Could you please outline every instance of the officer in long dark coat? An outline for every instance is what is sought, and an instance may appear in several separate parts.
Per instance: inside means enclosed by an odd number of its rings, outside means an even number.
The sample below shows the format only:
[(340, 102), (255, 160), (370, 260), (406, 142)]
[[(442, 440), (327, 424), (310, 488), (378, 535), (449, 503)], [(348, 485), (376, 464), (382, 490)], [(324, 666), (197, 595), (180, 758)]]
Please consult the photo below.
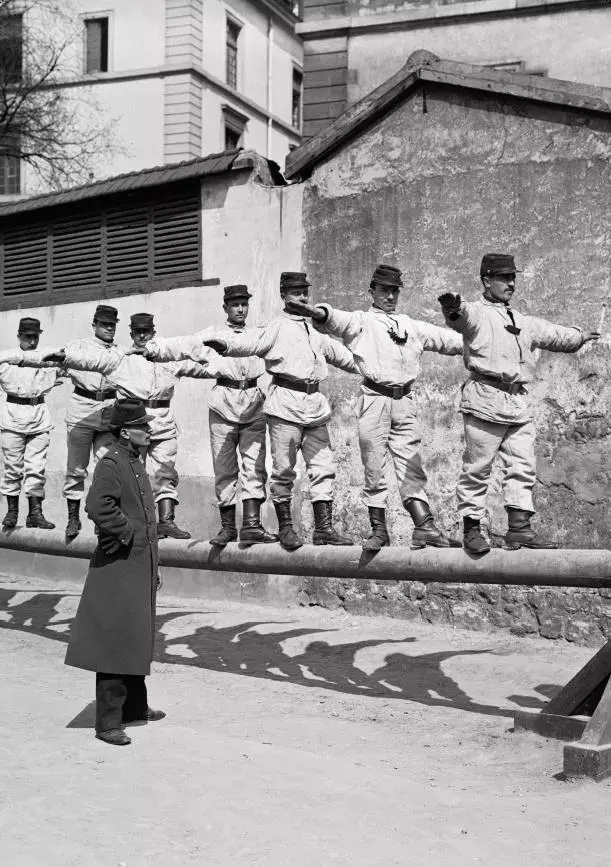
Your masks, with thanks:
[(159, 720), (166, 715), (161, 711), (153, 711), (148, 705), (145, 676), (149, 674), (153, 654), (156, 595), (158, 580), (158, 558), (155, 509), (151, 487), (139, 453), (149, 442), (148, 424), (150, 417), (139, 399), (116, 400), (109, 423), (114, 442), (97, 465), (86, 502), (86, 512), (98, 529), (98, 545), (93, 555), (80, 602), (72, 628), (65, 661), (69, 665), (96, 672), (96, 737), (115, 746), (132, 743), (121, 727), (127, 722)]

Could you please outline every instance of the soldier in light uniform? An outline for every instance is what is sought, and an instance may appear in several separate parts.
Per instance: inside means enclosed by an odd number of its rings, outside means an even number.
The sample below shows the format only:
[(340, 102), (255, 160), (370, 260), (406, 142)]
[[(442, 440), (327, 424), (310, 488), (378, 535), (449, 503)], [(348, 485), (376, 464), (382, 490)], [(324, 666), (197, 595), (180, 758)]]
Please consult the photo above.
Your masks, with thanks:
[(327, 377), (327, 362), (351, 373), (358, 372), (352, 356), (342, 345), (319, 333), (308, 324), (303, 316), (290, 314), (286, 306), (290, 300), (307, 301), (309, 284), (304, 273), (284, 272), (281, 276), (280, 291), (285, 307), (284, 311), (266, 325), (240, 334), (221, 334), (202, 342), (224, 355), (235, 357), (257, 356), (264, 359), (267, 371), (273, 376), (263, 410), (267, 418), (272, 456), (271, 493), (278, 519), (280, 542), (285, 549), (294, 550), (304, 544), (293, 529), (291, 509), (297, 454), (300, 450), (306, 463), (315, 521), (314, 544), (351, 545), (353, 541), (335, 531), (332, 522), (333, 486), (335, 475), (335, 466), (327, 426), (331, 413), (327, 398), (319, 391), (319, 385)]
[(370, 283), (371, 307), (366, 311), (349, 312), (338, 310), (325, 303), (312, 307), (302, 304), (292, 304), (290, 309), (312, 318), (319, 329), (340, 339), (348, 347), (363, 378), (357, 409), (359, 441), (365, 474), (364, 501), (368, 508), (372, 533), (363, 543), (364, 550), (377, 551), (389, 544), (386, 520), (387, 487), (385, 471), (389, 454), (392, 459), (402, 501), (414, 524), (412, 546), (460, 547), (460, 543), (448, 537), (436, 527), (429, 506), (426, 491), (427, 479), (420, 457), (421, 430), (411, 393), (413, 385), (420, 372), (420, 358), (425, 350), (447, 355), (462, 355), (462, 342), (449, 330), (395, 312), (402, 283), (401, 271), (393, 266), (379, 265), (375, 270)]
[(439, 299), (447, 324), (462, 336), (464, 344), (464, 361), (470, 376), (463, 387), (460, 409), (464, 419), (465, 447), (462, 472), (457, 486), (458, 508), (464, 522), (464, 546), (471, 554), (481, 555), (489, 551), (489, 545), (481, 532), (480, 521), (484, 515), (487, 490), (495, 457), (500, 453), (504, 466), (503, 488), (508, 521), (507, 544), (511, 547), (545, 548), (554, 547), (532, 529), (530, 523), (534, 510), (532, 493), (536, 475), (534, 414), (531, 395), (536, 363), (535, 350), (542, 349), (557, 352), (576, 352), (587, 342), (599, 338), (599, 333), (553, 324), (541, 318), (521, 314), (510, 307), (515, 288), (516, 268), (513, 255), (493, 253), (484, 255), (479, 273), (484, 289), (482, 300), (467, 303), (456, 293), (444, 293)]
[[(204, 365), (189, 361), (171, 364), (152, 364), (137, 354), (128, 354), (119, 347), (108, 348), (89, 341), (77, 341), (66, 345), (62, 351), (46, 357), (64, 365), (72, 374), (76, 371), (102, 376), (107, 384), (122, 398), (134, 398), (142, 401), (150, 417), (149, 427), (150, 441), (147, 447), (147, 461), (151, 471), (153, 492), (159, 515), (158, 536), (186, 539), (191, 535), (175, 525), (175, 507), (179, 500), (177, 491), (178, 475), (175, 466), (177, 454), (177, 426), (171, 403), (177, 381), (181, 377), (210, 378)], [(141, 350), (155, 336), (154, 319), (150, 313), (137, 313), (130, 318), (130, 333), (135, 351)]]
[[(213, 334), (213, 328), (192, 336), (149, 340), (144, 351), (145, 357), (152, 361), (167, 362), (188, 358), (205, 363), (210, 375), (217, 378), (209, 399), (209, 426), (217, 502), (221, 520), (221, 530), (210, 542), (220, 548), (237, 539), (236, 512), (238, 481), (240, 481), (243, 513), (239, 541), (247, 544), (276, 542), (277, 536), (268, 532), (262, 525), (260, 516), (261, 506), (266, 498), (266, 421), (262, 411), (265, 398), (258, 381), (265, 371), (264, 362), (257, 357), (233, 358), (221, 357), (202, 345), (202, 341)], [(251, 333), (245, 328), (251, 295), (244, 284), (225, 286), (223, 307), (227, 317), (226, 329), (214, 330), (214, 334), (220, 337)]]
[[(46, 462), (52, 424), (45, 397), (58, 382), (58, 372), (54, 370), (38, 370), (17, 366), (13, 363), (1, 362), (0, 367), (0, 386), (7, 395), (0, 414), (0, 441), (4, 463), (4, 470), (0, 487), (0, 492), (6, 496), (8, 509), (2, 524), (4, 530), (14, 529), (18, 521), (19, 497), (22, 486), (29, 503), (29, 511), (25, 526), (52, 530), (56, 525), (46, 520), (42, 510), (42, 502), (45, 496), (45, 484)], [(20, 319), (18, 337), (21, 352), (26, 353), (36, 350), (42, 330), (38, 319), (28, 317)]]

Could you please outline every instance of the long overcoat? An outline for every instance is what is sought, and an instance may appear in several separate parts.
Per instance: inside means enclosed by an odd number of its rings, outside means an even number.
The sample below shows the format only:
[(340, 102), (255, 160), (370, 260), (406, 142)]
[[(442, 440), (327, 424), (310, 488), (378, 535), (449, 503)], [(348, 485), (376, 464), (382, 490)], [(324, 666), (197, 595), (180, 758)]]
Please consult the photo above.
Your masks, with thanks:
[(148, 675), (153, 655), (158, 556), (155, 508), (150, 485), (143, 463), (130, 449), (117, 442), (97, 464), (86, 502), (86, 512), (98, 528), (99, 541), (108, 535), (122, 544), (117, 552), (107, 555), (98, 544), (90, 562), (90, 566), (70, 636), (65, 663), (83, 669), (106, 673)]

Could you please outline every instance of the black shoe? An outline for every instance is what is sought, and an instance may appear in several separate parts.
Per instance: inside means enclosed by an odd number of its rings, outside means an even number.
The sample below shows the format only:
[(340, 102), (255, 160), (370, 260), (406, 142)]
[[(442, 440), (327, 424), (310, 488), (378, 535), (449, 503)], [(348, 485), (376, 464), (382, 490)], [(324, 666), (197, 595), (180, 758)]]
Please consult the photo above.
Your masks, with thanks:
[(175, 523), (175, 501), (170, 498), (166, 498), (159, 501), (158, 505), (159, 519), (157, 526), (157, 534), (160, 539), (164, 538), (187, 539), (191, 538), (191, 534), (179, 528)]
[(332, 501), (314, 501), (312, 504), (314, 514), (315, 526), (313, 537), (313, 545), (351, 546), (355, 543), (349, 537), (339, 534), (332, 524), (332, 509), (333, 505)]
[(55, 528), (55, 524), (47, 520), (42, 511), (42, 497), (28, 497), (29, 507), (29, 513), (26, 519), (26, 527), (33, 528), (47, 529), (50, 530)]
[(279, 529), (279, 540), (281, 545), (285, 550), (292, 551), (296, 550), (304, 545), (302, 539), (295, 533), (292, 522), (291, 509), (291, 505), (290, 501), (283, 501), (279, 502), (273, 502), (278, 519)]
[(479, 520), (469, 517), (464, 517), (464, 531), (463, 544), (465, 549), (469, 554), (477, 556), (485, 554), (490, 551), (490, 546), (482, 534)]
[(269, 532), (262, 526), (260, 518), (261, 500), (251, 498), (243, 501), (243, 509), (242, 524), (239, 535), (240, 542), (249, 545), (263, 543), (274, 543), (278, 541), (278, 536)]
[(370, 552), (376, 552), (389, 545), (390, 541), (386, 524), (386, 516), (385, 509), (377, 507), (368, 507), (369, 516), (372, 532), (362, 543), (362, 550)]
[(427, 503), (417, 499), (409, 499), (404, 502), (404, 506), (415, 524), (412, 536), (412, 547), (421, 549), (427, 546), (442, 548), (454, 547), (462, 548), (461, 542), (448, 536), (437, 528)]
[(238, 536), (236, 526), (236, 505), (220, 506), (219, 509), (222, 527), (220, 532), (209, 541), (213, 546), (220, 547), (224, 547), (229, 543), (237, 540)]
[(79, 517), (80, 505), (80, 500), (71, 499), (67, 499), (68, 521), (65, 532), (66, 538), (67, 540), (77, 537), (82, 527)]
[(166, 713), (160, 710), (155, 710), (149, 707), (142, 717), (124, 718), (123, 719), (124, 724), (138, 722), (160, 721), (166, 717)]
[(131, 744), (131, 738), (126, 735), (121, 729), (113, 729), (105, 731), (97, 732), (95, 737), (109, 744), (119, 746)]
[(3, 530), (10, 530), (16, 527), (18, 520), (19, 497), (14, 495), (8, 495), (6, 497), (8, 508), (7, 512), (3, 519), (2, 524)]
[(530, 523), (532, 512), (511, 507), (506, 508), (508, 516), (508, 531), (505, 537), (505, 541), (508, 546), (515, 548), (515, 546), (523, 547), (531, 549), (556, 549), (558, 546), (550, 540), (536, 533), (531, 527)]

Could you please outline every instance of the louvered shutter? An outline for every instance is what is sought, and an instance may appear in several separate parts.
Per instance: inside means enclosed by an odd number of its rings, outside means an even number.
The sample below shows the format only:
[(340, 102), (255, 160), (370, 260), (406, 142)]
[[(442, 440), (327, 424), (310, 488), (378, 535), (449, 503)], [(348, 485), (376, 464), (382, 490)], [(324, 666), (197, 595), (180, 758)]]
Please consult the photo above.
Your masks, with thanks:
[(101, 212), (76, 212), (57, 219), (52, 226), (53, 237), (52, 250), (52, 288), (54, 293), (62, 293), (68, 290), (89, 289), (100, 294), (102, 289), (102, 264), (101, 237), (102, 217)]
[(149, 208), (147, 204), (108, 208), (106, 215), (106, 280), (109, 285), (127, 281), (140, 280), (147, 280), (149, 276), (149, 242), (148, 238)]
[(47, 287), (47, 224), (37, 224), (29, 225), (25, 224), (4, 230), (3, 237), (3, 288), (5, 296), (26, 295), (32, 295), (46, 291)]
[(200, 235), (200, 201), (199, 187), (188, 195), (184, 193), (166, 201), (153, 204), (153, 278), (164, 278), (171, 277), (184, 279), (192, 276), (199, 277), (200, 267), (199, 239)]

